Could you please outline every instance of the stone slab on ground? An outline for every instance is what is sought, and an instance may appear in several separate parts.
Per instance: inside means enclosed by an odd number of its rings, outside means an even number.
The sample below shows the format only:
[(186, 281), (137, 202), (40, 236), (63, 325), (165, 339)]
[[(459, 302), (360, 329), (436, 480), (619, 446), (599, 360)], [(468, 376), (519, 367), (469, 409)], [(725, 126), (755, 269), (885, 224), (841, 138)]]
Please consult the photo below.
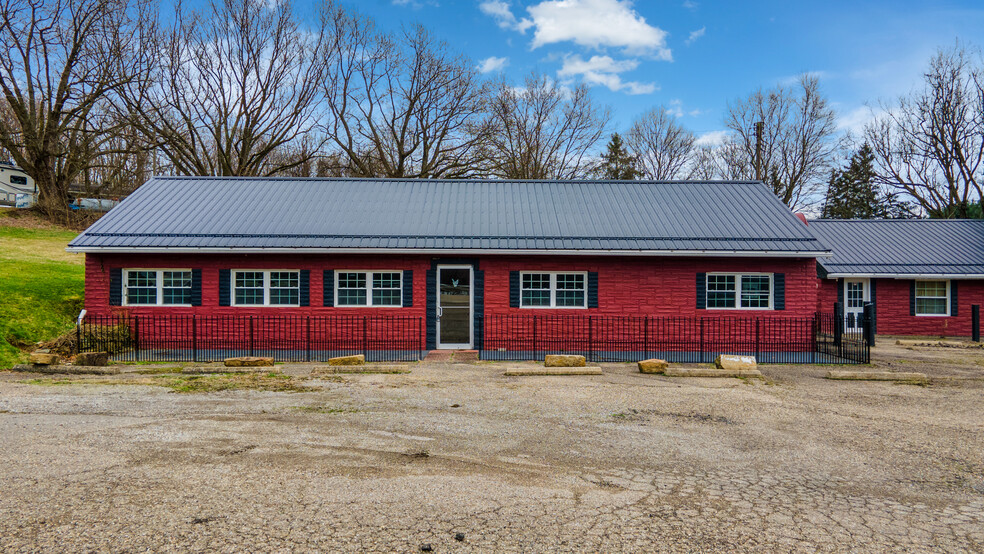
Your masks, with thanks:
[(885, 381), (927, 381), (927, 374), (916, 372), (894, 372), (872, 371), (842, 371), (828, 371), (825, 378), (833, 380), (862, 380)]
[(29, 363), (41, 366), (57, 365), (60, 361), (57, 355), (45, 352), (32, 352), (29, 357)]
[(410, 373), (410, 367), (406, 364), (363, 364), (365, 365), (342, 366), (316, 366), (311, 369), (311, 376), (323, 375), (344, 374), (357, 374), (361, 373), (372, 374), (387, 374)]
[(227, 373), (234, 374), (265, 373), (282, 373), (280, 368), (268, 366), (233, 366), (229, 367), (225, 366), (209, 365), (211, 366), (190, 366), (178, 369), (175, 369), (175, 373), (190, 374), (223, 374)]
[(586, 367), (586, 357), (579, 355), (545, 355), (544, 367)]
[(106, 352), (81, 352), (76, 355), (74, 362), (75, 365), (84, 366), (105, 366), (109, 365), (109, 354)]
[(328, 361), (328, 365), (333, 366), (346, 366), (365, 365), (365, 356), (361, 354), (358, 355), (343, 356), (330, 358)]
[(223, 362), (226, 367), (272, 367), (274, 364), (274, 359), (271, 357), (254, 357), (246, 356), (242, 357), (226, 358)]
[(19, 364), (12, 367), (10, 371), (31, 373), (50, 374), (80, 375), (84, 374), (99, 375), (115, 375), (121, 373), (121, 368), (113, 366), (85, 366), (63, 365), (37, 365)]
[(744, 370), (721, 369), (705, 368), (667, 368), (664, 373), (665, 376), (674, 377), (701, 377), (724, 378), (757, 377), (762, 377), (761, 373), (758, 369)]
[(753, 370), (757, 369), (757, 362), (755, 356), (733, 355), (719, 355), (715, 360), (715, 365), (718, 369), (733, 370)]
[(551, 367), (525, 366), (507, 368), (503, 375), (510, 376), (538, 376), (561, 375), (603, 375), (601, 367), (595, 366), (571, 367)]
[(984, 344), (970, 341), (941, 340), (933, 339), (900, 339), (896, 341), (896, 345), (901, 346), (930, 347), (960, 348), (977, 349), (984, 347)]
[(638, 361), (638, 368), (641, 373), (652, 374), (662, 374), (668, 367), (668, 362), (661, 359), (650, 359), (646, 360)]

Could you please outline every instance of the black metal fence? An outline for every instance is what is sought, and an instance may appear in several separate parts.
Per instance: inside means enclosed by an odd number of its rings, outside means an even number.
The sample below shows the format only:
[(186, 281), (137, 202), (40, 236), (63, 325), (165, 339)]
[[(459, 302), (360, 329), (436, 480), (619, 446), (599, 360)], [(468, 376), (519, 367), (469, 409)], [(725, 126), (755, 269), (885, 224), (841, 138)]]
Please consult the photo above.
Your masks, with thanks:
[(367, 361), (415, 361), (420, 359), (424, 349), (423, 340), (424, 318), (405, 316), (184, 316), (179, 315), (129, 316), (88, 316), (76, 329), (79, 351), (107, 351), (114, 361), (136, 362), (147, 361), (177, 361), (210, 362), (238, 356), (267, 356), (283, 362), (323, 361), (336, 356), (364, 354)]
[(762, 363), (803, 363), (828, 364), (869, 363), (870, 345), (861, 326), (847, 328), (843, 319), (831, 314), (817, 314), (812, 317), (771, 317), (749, 318), (713, 317), (667, 317), (495, 314), (485, 317), (481, 358), (489, 360), (521, 360), (542, 359), (545, 354), (579, 354), (594, 362), (611, 361), (635, 361), (648, 358), (661, 358), (671, 362), (694, 363), (709, 363), (719, 354), (736, 354), (754, 356)]

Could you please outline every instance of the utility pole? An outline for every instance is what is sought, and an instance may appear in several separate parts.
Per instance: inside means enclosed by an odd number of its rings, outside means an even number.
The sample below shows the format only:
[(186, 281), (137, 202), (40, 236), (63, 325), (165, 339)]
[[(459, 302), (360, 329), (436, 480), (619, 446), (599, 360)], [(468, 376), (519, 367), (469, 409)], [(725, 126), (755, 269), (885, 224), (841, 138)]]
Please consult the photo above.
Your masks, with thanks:
[(756, 180), (763, 181), (762, 164), (762, 147), (764, 128), (764, 122), (760, 121), (755, 123), (755, 159), (754, 161)]

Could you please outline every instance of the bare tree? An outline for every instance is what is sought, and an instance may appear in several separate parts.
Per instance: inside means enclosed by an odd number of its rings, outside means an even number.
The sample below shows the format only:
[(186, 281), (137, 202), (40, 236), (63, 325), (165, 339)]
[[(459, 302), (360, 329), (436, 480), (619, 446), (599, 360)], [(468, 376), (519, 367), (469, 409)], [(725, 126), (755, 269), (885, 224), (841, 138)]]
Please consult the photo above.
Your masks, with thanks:
[(0, 84), (9, 117), (0, 118), (0, 144), (20, 167), (35, 180), (39, 191), (38, 206), (52, 219), (64, 219), (68, 209), (69, 186), (94, 165), (100, 157), (121, 152), (113, 139), (124, 122), (113, 113), (110, 102), (122, 87), (141, 77), (147, 66), (148, 55), (141, 46), (152, 33), (150, 6), (137, 0), (0, 0), (0, 40), (7, 54), (0, 57)]
[(301, 29), (289, 1), (243, 0), (210, 0), (202, 11), (188, 12), (178, 3), (173, 26), (162, 33), (153, 51), (159, 62), (150, 78), (126, 89), (127, 108), (133, 115), (134, 124), (161, 149), (177, 173), (197, 175), (273, 175), (307, 163), (315, 149), (306, 149), (309, 155), (275, 156), (285, 148), (311, 135), (316, 127), (322, 80), (324, 76), (326, 37), (323, 28)]
[(572, 179), (582, 177), (593, 168), (588, 156), (605, 134), (611, 117), (610, 109), (595, 105), (585, 84), (571, 89), (560, 88), (544, 76), (533, 73), (526, 78), (523, 87), (517, 88), (505, 81), (499, 81), (496, 85), (490, 109), (490, 131), (485, 144), (490, 173), (498, 177), (514, 179)]
[(697, 149), (695, 145), (696, 138), (694, 134), (677, 123), (675, 119), (664, 107), (660, 106), (641, 115), (633, 123), (627, 135), (626, 140), (630, 150), (636, 158), (638, 167), (645, 178), (658, 180), (681, 179), (692, 178), (697, 169), (694, 165)]
[(939, 51), (932, 59), (921, 89), (899, 99), (895, 106), (885, 106), (885, 112), (866, 128), (865, 137), (874, 150), (880, 181), (913, 198), (930, 217), (968, 218), (972, 204), (981, 200), (984, 181), (984, 63), (979, 53), (957, 43), (953, 48)]
[(333, 29), (334, 43), (326, 53), (330, 68), (325, 79), (326, 105), (332, 117), (328, 133), (343, 156), (349, 173), (364, 176), (395, 177), (465, 177), (472, 174), (478, 161), (484, 91), (473, 62), (450, 51), (448, 45), (438, 41), (422, 26), (416, 25), (397, 35), (379, 33), (371, 19), (330, 7), (323, 16)]
[(756, 145), (754, 126), (756, 122), (764, 122), (761, 172), (764, 181), (772, 187), (776, 195), (790, 207), (803, 208), (822, 200), (822, 191), (835, 156), (841, 145), (836, 133), (835, 113), (821, 93), (818, 78), (804, 74), (795, 89), (780, 86), (768, 91), (759, 90), (748, 97), (729, 104), (725, 124), (733, 133), (719, 151), (727, 178), (752, 179), (756, 177), (755, 159)]

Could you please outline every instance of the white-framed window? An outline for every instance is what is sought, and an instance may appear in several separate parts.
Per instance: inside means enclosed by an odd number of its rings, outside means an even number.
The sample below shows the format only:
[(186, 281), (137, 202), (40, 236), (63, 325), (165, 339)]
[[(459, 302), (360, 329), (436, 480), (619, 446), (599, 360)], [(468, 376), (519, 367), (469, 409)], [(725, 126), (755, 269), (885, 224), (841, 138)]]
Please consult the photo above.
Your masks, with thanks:
[(300, 272), (296, 270), (233, 270), (232, 275), (232, 306), (300, 306)]
[(916, 290), (915, 307), (915, 312), (917, 316), (948, 316), (950, 304), (949, 295), (949, 281), (916, 281), (915, 286)]
[(124, 305), (138, 306), (158, 306), (162, 305), (179, 306), (191, 306), (192, 271), (188, 269), (126, 269), (123, 273), (123, 299)]
[(335, 307), (402, 307), (402, 280), (403, 272), (390, 270), (378, 271), (342, 270), (335, 272)]
[(772, 309), (773, 274), (733, 274), (707, 273), (706, 278), (706, 309), (734, 309), (765, 310)]
[(525, 308), (587, 308), (587, 272), (520, 272), (520, 307)]

